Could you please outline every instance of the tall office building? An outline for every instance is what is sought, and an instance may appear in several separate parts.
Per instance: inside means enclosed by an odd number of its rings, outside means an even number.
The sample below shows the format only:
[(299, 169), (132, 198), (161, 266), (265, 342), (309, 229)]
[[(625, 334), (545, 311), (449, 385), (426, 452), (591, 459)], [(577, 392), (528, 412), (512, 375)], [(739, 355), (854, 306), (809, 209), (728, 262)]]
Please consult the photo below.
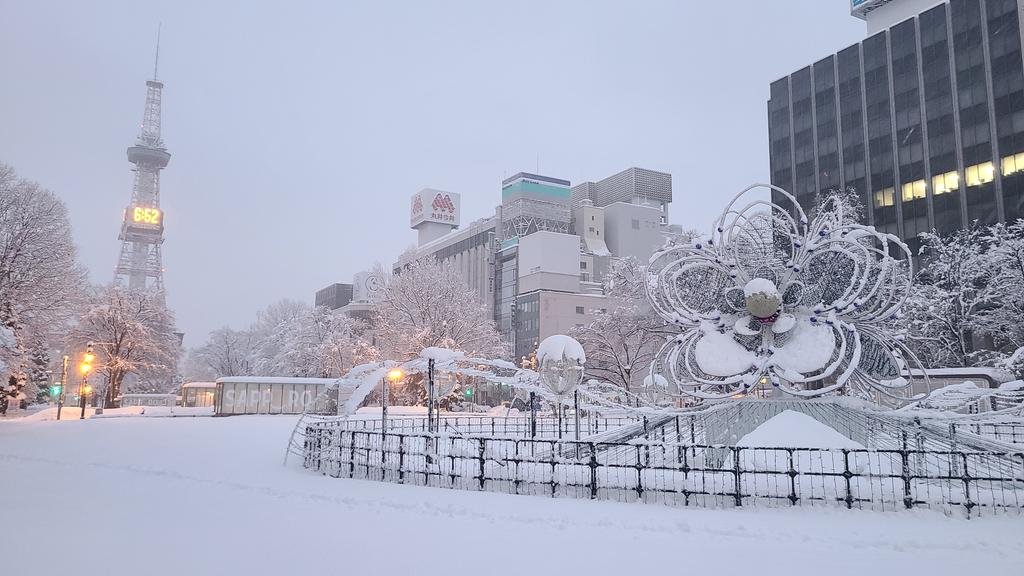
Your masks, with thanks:
[(934, 229), (943, 234), (974, 223), (987, 224), (1024, 217), (1024, 70), (1020, 24), (1022, 0), (851, 0), (852, 15), (866, 20), (869, 37), (771, 84), (768, 106), (771, 182), (793, 193), (805, 210), (813, 205), (818, 193), (835, 188), (854, 188), (866, 208), (865, 221), (879, 229), (902, 237), (917, 251), (917, 234)]

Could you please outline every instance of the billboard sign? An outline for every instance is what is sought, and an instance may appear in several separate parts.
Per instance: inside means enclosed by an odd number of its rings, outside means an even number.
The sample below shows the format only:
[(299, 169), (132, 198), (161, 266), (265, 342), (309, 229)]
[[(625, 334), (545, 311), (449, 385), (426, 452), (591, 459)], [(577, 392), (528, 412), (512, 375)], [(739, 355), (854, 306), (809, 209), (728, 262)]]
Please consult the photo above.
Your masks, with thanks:
[(433, 222), (445, 224), (455, 227), (459, 225), (460, 206), (461, 196), (457, 193), (425, 188), (411, 197), (410, 225), (414, 228), (423, 222)]
[(352, 301), (361, 302), (374, 302), (378, 300), (384, 287), (384, 280), (383, 275), (380, 269), (374, 269), (360, 272), (355, 274), (353, 278), (353, 292)]
[(132, 205), (124, 211), (124, 219), (128, 227), (157, 230), (162, 230), (163, 226), (163, 213), (158, 207)]

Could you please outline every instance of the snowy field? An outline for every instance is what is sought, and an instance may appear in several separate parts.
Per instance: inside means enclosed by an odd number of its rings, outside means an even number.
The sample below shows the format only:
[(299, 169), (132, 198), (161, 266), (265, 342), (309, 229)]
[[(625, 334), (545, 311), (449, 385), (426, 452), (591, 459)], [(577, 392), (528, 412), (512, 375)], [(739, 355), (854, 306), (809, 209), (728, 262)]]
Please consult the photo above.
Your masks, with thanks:
[(0, 483), (8, 496), (0, 508), (0, 531), (3, 535), (3, 574), (222, 574), (590, 574), (821, 574), (1024, 575), (1024, 518), (1014, 516), (964, 520), (926, 511), (895, 513), (835, 510), (704, 510), (466, 492), (327, 478), (280, 462), (295, 416), (246, 416), (226, 418), (111, 418), (80, 421), (0, 420)]

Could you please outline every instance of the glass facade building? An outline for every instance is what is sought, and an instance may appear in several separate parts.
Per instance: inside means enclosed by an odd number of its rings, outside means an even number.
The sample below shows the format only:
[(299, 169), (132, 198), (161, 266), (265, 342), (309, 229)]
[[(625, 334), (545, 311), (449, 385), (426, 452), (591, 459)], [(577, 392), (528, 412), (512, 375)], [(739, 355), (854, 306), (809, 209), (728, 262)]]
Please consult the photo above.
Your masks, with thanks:
[(805, 210), (813, 206), (818, 194), (838, 187), (855, 189), (865, 208), (865, 222), (902, 238), (917, 252), (917, 235), (934, 229), (943, 234), (977, 222), (983, 225), (1024, 217), (1024, 69), (1020, 20), (1023, 0), (949, 0), (877, 33), (860, 42), (771, 84), (768, 113), (771, 183), (791, 192)]

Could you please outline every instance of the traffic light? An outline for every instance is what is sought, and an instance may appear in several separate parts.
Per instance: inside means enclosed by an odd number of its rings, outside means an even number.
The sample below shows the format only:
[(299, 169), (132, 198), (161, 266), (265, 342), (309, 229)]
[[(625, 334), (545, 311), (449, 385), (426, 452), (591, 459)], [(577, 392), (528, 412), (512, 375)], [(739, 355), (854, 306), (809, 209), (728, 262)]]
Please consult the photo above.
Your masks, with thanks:
[(473, 396), (474, 392), (473, 388), (469, 387), (467, 387), (464, 392), (465, 398), (469, 398)]
[(59, 384), (54, 384), (50, 389), (51, 395), (56, 397), (60, 395), (62, 388), (63, 387)]

